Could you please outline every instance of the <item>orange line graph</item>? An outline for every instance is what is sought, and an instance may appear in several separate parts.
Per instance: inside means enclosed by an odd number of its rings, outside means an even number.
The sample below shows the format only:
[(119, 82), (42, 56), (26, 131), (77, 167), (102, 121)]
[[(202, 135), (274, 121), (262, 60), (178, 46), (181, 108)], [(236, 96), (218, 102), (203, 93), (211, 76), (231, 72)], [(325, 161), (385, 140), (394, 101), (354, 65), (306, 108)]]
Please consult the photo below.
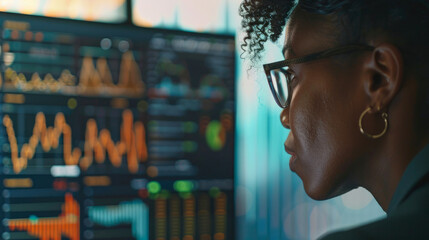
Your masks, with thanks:
[(111, 135), (109, 130), (103, 128), (99, 133), (95, 119), (89, 119), (86, 126), (85, 142), (84, 147), (84, 153), (83, 157), (81, 148), (72, 148), (72, 131), (70, 125), (67, 124), (63, 113), (56, 113), (53, 127), (47, 127), (45, 115), (40, 112), (36, 115), (33, 131), (33, 135), (29, 138), (29, 142), (24, 144), (21, 148), (20, 157), (18, 151), (18, 146), (12, 120), (8, 115), (4, 116), (3, 121), (10, 145), (12, 165), (15, 173), (19, 173), (26, 168), (29, 160), (33, 158), (37, 147), (40, 144), (44, 152), (48, 152), (53, 148), (57, 148), (62, 134), (63, 140), (63, 157), (66, 165), (78, 165), (85, 170), (91, 166), (94, 159), (98, 163), (103, 163), (106, 158), (106, 151), (112, 165), (120, 168), (123, 155), (127, 154), (127, 161), (129, 172), (134, 173), (138, 171), (138, 163), (147, 160), (147, 149), (145, 137), (145, 129), (142, 122), (133, 122), (133, 113), (129, 110), (125, 110), (122, 115), (122, 123), (120, 133), (120, 141), (116, 143), (112, 140)]
[(22, 231), (27, 231), (31, 235), (39, 238), (42, 240), (61, 240), (62, 235), (67, 237), (73, 240), (79, 240), (80, 230), (79, 221), (80, 215), (80, 211), (78, 201), (74, 200), (71, 194), (67, 193), (65, 196), (65, 202), (62, 206), (62, 213), (58, 217), (34, 219), (13, 219), (8, 221), (8, 226), (11, 231), (19, 230)]
[(70, 71), (66, 69), (62, 71), (60, 76), (56, 80), (50, 73), (46, 74), (43, 78), (36, 72), (32, 74), (29, 81), (23, 73), (19, 73), (9, 67), (5, 70), (4, 74), (5, 82), (5, 87), (12, 87), (21, 89), (24, 91), (47, 91), (56, 92), (63, 88), (67, 87), (71, 87), (75, 85), (76, 78)]
[(123, 54), (121, 60), (119, 78), (117, 85), (113, 83), (112, 77), (106, 58), (98, 58), (95, 66), (91, 57), (86, 57), (83, 59), (81, 68), (78, 87), (81, 92), (93, 94), (107, 91), (113, 94), (143, 94), (143, 83), (141, 79), (141, 73), (137, 64), (134, 58), (133, 53), (129, 51)]
[[(117, 84), (114, 84), (112, 75), (106, 58), (102, 57), (98, 58), (94, 65), (94, 59), (88, 56), (83, 58), (80, 72), (78, 85), (76, 87), (76, 77), (70, 71), (66, 69), (62, 71), (60, 76), (56, 79), (49, 73), (42, 78), (37, 72), (33, 73), (29, 79), (22, 73), (17, 72), (11, 68), (7, 68), (4, 74), (5, 83), (5, 87), (10, 87), (20, 89), (24, 91), (48, 91), (53, 92), (64, 91), (86, 95), (93, 95), (104, 94), (116, 96), (141, 96), (144, 91), (144, 85), (139, 67), (132, 52), (129, 51), (122, 54), (121, 62), (119, 68), (119, 76)], [(0, 75), (0, 87), (2, 83)]]

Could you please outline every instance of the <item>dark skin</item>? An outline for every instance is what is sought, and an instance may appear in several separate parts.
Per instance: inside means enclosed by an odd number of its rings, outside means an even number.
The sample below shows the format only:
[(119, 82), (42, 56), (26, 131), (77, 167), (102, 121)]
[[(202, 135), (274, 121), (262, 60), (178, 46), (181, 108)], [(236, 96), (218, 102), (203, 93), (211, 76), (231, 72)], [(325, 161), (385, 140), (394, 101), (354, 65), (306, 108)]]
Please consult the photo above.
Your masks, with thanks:
[[(281, 121), (284, 127), (291, 130), (284, 146), (296, 156), (290, 164), (291, 168), (302, 179), (306, 193), (313, 199), (321, 200), (334, 197), (360, 186), (371, 192), (385, 212), (406, 167), (415, 155), (429, 142), (427, 137), (419, 135), (416, 130), (418, 116), (415, 107), (417, 102), (418, 80), (411, 74), (404, 74), (404, 65), (401, 53), (395, 45), (380, 37), (367, 43), (376, 48), (372, 51), (356, 53), (343, 60), (334, 57), (290, 66), (295, 75), (293, 92), (290, 105), (281, 112)], [(330, 22), (311, 14), (296, 10), (286, 27), (285, 59), (303, 56), (333, 47), (338, 45), (329, 30), (334, 31)], [(378, 139), (372, 139), (360, 133), (358, 123), (361, 114), (367, 107), (372, 107), (371, 111), (366, 115), (363, 122), (365, 131), (372, 134), (383, 132), (384, 124), (380, 113), (388, 113), (389, 128), (386, 134)]]

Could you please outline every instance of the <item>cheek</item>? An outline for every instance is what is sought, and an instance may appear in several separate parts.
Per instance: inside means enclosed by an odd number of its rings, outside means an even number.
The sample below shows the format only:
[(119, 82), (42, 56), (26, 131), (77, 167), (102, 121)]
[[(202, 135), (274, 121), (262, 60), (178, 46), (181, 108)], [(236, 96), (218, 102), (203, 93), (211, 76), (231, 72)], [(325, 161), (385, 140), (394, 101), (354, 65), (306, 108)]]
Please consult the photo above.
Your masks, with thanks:
[(329, 80), (329, 76), (320, 76), (315, 77), (310, 74), (306, 74), (307, 77), (301, 81), (297, 88), (295, 89), (291, 103), (290, 115), (291, 119), (291, 125), (292, 131), (296, 137), (297, 142), (295, 143), (303, 149), (311, 149), (311, 151), (306, 151), (306, 153), (310, 154), (319, 152), (321, 145), (326, 145), (319, 142), (321, 138), (326, 138), (323, 140), (327, 141), (326, 136), (329, 135), (331, 130), (329, 126), (332, 119), (331, 113), (332, 109), (331, 105), (333, 101), (332, 90), (327, 82)]
[(294, 104), (291, 109), (291, 127), (296, 139), (296, 145), (300, 152), (300, 157), (308, 158), (321, 155), (320, 153), (328, 151), (330, 138), (328, 136), (332, 135), (332, 130), (330, 127), (331, 120), (329, 114), (329, 107), (323, 93), (324, 92), (322, 88), (316, 89), (313, 86), (308, 88), (302, 86), (305, 91), (305, 95), (298, 92)]
[(295, 141), (295, 145), (299, 159), (297, 162), (297, 172), (301, 177), (308, 192), (313, 192), (313, 197), (316, 191), (322, 195), (332, 191), (335, 186), (340, 183), (350, 170), (355, 147), (353, 142), (359, 132), (357, 126), (357, 119), (354, 119), (352, 93), (346, 89), (339, 89), (337, 85), (327, 82), (329, 78), (316, 80), (325, 84), (318, 84), (314, 83), (310, 85), (302, 84), (294, 96), (293, 103), (290, 110), (291, 128)]

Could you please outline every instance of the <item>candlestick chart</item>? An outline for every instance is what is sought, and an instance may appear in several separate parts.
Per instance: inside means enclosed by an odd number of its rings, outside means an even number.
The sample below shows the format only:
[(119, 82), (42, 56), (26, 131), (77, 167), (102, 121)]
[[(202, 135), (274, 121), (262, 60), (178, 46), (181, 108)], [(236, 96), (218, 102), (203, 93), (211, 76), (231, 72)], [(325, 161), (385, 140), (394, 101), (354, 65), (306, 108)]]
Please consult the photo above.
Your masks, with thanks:
[(0, 217), (4, 224), (0, 228), (2, 238), (18, 240), (31, 239), (55, 240), (64, 239), (154, 240), (169, 239), (234, 239), (234, 130), (235, 98), (233, 37), (163, 31), (152, 31), (131, 26), (119, 26), (12, 15), (7, 17), (0, 16), (0, 61), (2, 66), (0, 76), (0, 187), (2, 193)]

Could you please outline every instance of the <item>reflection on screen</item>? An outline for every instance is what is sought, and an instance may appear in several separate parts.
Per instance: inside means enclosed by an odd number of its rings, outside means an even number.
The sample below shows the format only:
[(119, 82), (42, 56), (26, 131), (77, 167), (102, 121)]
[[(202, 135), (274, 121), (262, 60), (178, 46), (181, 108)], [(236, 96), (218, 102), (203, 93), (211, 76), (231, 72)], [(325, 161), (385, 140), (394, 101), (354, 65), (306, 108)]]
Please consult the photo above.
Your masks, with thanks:
[(117, 23), (124, 22), (126, 19), (126, 0), (47, 0), (2, 0), (0, 3), (0, 12), (7, 12), (42, 16), (64, 18), (79, 20), (102, 22)]
[(160, 239), (234, 239), (234, 167), (234, 125), (235, 120), (234, 63), (234, 37), (150, 31), (131, 27), (119, 27), (90, 23), (30, 18), (23, 15), (0, 19), (2, 68), (0, 86), (0, 169), (2, 239), (135, 239), (139, 240)]

